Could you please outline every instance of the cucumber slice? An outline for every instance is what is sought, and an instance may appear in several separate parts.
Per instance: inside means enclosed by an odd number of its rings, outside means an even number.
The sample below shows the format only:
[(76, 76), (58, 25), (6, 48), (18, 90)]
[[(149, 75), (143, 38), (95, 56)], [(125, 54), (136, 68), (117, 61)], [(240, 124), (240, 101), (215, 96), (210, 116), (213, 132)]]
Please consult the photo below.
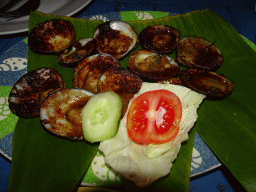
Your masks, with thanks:
[(103, 141), (111, 138), (115, 136), (117, 132), (118, 127), (121, 115), (122, 107), (122, 100), (120, 96), (115, 92), (109, 91), (110, 92), (105, 92), (97, 94), (90, 98), (86, 105), (84, 107), (81, 114), (82, 116), (82, 124), (83, 132), (85, 140), (86, 140), (92, 143), (97, 142)]

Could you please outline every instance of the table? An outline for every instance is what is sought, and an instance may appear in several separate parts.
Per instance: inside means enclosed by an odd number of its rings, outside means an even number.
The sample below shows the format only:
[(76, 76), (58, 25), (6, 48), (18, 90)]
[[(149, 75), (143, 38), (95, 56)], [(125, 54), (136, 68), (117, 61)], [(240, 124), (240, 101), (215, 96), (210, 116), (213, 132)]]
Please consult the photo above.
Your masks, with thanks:
[[(134, 11), (138, 10), (143, 11), (157, 11), (170, 12), (180, 14), (189, 12), (195, 10), (201, 10), (207, 8), (212, 9), (225, 19), (242, 35), (254, 43), (256, 43), (255, 24), (254, 26), (256, 16), (255, 11), (255, 5), (254, 1), (238, 1), (234, 2), (230, 0), (226, 1), (215, 0), (213, 1), (208, 0), (204, 1), (195, 0), (191, 1), (186, 0), (176, 1), (178, 0), (169, 1), (165, 0), (155, 1), (138, 0), (140, 1), (132, 0), (127, 1), (125, 0), (94, 0), (85, 8), (74, 15), (74, 17), (83, 17), (112, 12), (129, 11)], [(243, 191), (242, 187), (225, 167), (221, 166), (213, 170), (202, 175), (191, 178), (190, 191)], [(0, 36), (0, 55), (18, 42), (27, 37), (27, 32), (11, 35), (4, 35)], [(0, 176), (1, 178), (0, 191), (7, 191), (11, 165), (9, 161), (2, 156), (0, 156)]]

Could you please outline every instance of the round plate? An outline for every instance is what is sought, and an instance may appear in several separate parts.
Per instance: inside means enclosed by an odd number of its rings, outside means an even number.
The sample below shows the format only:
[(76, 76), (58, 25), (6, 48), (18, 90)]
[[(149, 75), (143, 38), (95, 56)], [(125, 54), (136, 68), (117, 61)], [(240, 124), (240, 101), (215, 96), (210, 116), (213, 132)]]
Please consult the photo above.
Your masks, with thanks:
[[(56, 1), (41, 0), (40, 5), (37, 10), (38, 11), (50, 14), (57, 15), (62, 15), (69, 16), (73, 15), (88, 5), (92, 0), (54, 0)], [(1, 17), (0, 20), (0, 35), (14, 34), (17, 33), (28, 31), (29, 20), (29, 16), (25, 16), (25, 17), (18, 18), (10, 21), (4, 21)]]

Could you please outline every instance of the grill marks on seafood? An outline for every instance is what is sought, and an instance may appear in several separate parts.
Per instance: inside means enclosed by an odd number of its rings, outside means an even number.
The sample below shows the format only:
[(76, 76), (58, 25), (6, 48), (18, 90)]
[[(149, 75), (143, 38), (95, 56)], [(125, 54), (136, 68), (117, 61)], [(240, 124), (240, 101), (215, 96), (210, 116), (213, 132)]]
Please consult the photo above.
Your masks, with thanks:
[[(220, 51), (215, 44), (208, 41), (200, 37), (185, 37), (180, 40), (180, 32), (170, 26), (162, 25), (155, 25), (149, 26), (142, 30), (139, 36), (133, 27), (127, 23), (122, 21), (111, 21), (103, 23), (96, 28), (92, 38), (82, 39), (75, 42), (75, 30), (73, 24), (66, 20), (54, 19), (42, 23), (36, 26), (29, 35), (28, 42), (29, 48), (34, 52), (40, 54), (60, 54), (57, 61), (62, 65), (68, 67), (74, 67), (73, 89), (66, 89), (61, 75), (56, 70), (49, 68), (42, 68), (30, 72), (24, 75), (13, 87), (10, 93), (9, 100), (9, 106), (12, 112), (20, 117), (27, 118), (40, 117), (43, 126), (53, 134), (73, 140), (79, 140), (83, 139), (83, 134), (81, 122), (81, 111), (91, 97), (95, 94), (109, 91), (113, 91), (120, 95), (122, 99), (122, 118), (128, 107), (128, 103), (141, 88), (143, 81), (140, 77), (160, 83), (167, 83), (185, 86), (208, 96), (224, 97), (231, 93), (234, 88), (234, 83), (225, 77), (214, 72), (222, 65), (223, 59)], [(132, 53), (128, 61), (128, 69), (121, 67), (118, 60), (125, 56), (139, 44), (139, 38), (142, 47), (147, 50), (140, 50)], [(177, 63), (173, 59), (166, 55), (171, 53), (176, 49)], [(192, 68), (181, 71), (180, 78), (176, 78), (179, 74), (179, 67), (178, 63), (188, 68)]]
[(182, 71), (181, 72), (181, 78), (186, 85), (187, 86), (192, 89), (198, 92), (206, 95), (212, 98), (217, 97), (224, 97), (231, 93), (231, 92), (234, 88), (234, 83), (225, 77), (215, 72), (197, 69), (186, 69)]
[(123, 117), (128, 107), (128, 105), (129, 101), (133, 98), (134, 94), (138, 92), (140, 89), (142, 85), (143, 81), (139, 76), (128, 69), (121, 67), (119, 68), (114, 68), (107, 71), (103, 73), (99, 80), (98, 85), (98, 93), (110, 91), (113, 91), (120, 95), (122, 99), (122, 112), (121, 117)]
[(113, 56), (117, 59), (121, 59), (123, 57), (138, 45), (138, 36), (136, 31), (132, 26), (125, 22), (121, 21), (110, 21), (99, 25), (96, 29), (94, 33), (94, 37), (97, 43), (97, 51), (100, 53), (105, 53), (109, 54)]
[(86, 90), (80, 89), (63, 89), (54, 93), (49, 96), (42, 102), (40, 110), (40, 119), (43, 126), (52, 133), (59, 136), (67, 138), (73, 140), (80, 140), (84, 139), (81, 120), (82, 122), (81, 113), (83, 108), (89, 100), (94, 94)]
[(66, 20), (58, 19), (52, 19), (54, 20), (49, 20), (37, 25), (33, 29), (30, 33), (28, 39), (28, 44), (30, 49), (34, 52), (40, 54), (58, 53), (71, 46), (74, 42), (76, 34), (74, 27), (72, 23)]
[(65, 84), (60, 73), (53, 69), (49, 68), (42, 68), (35, 70), (31, 71), (22, 76), (15, 84), (12, 89), (9, 96), (9, 106), (12, 112), (18, 116), (24, 118), (33, 118), (39, 116), (40, 104), (47, 96), (60, 89), (65, 88)]
[(180, 39), (180, 32), (176, 29), (170, 26), (164, 25), (152, 25), (145, 28), (140, 32), (139, 36), (139, 40), (142, 47), (153, 52), (164, 54), (169, 54), (174, 51)]
[(175, 61), (175, 60), (168, 56), (167, 55), (155, 53), (147, 50), (140, 50), (135, 52), (129, 57), (128, 64), (129, 69), (141, 76), (148, 79), (161, 80), (173, 78), (179, 73), (179, 66)]
[(113, 68), (120, 67), (120, 65), (118, 61), (112, 56), (108, 54), (102, 53), (104, 54), (97, 54), (89, 57), (81, 61), (75, 69), (74, 72), (73, 87), (76, 88), (81, 88), (86, 89), (94, 93), (97, 93), (97, 87), (98, 81), (101, 75), (106, 71)]
[(78, 41), (75, 42), (70, 49), (65, 49), (63, 53), (59, 55), (58, 60), (59, 63), (64, 66), (69, 67), (75, 67), (79, 61), (91, 55), (96, 54), (97, 50), (96, 49), (96, 43), (95, 39), (91, 38), (85, 38), (87, 39), (82, 39)]
[(200, 69), (215, 71), (221, 66), (223, 62), (223, 58), (221, 53), (219, 49), (212, 43), (200, 37), (183, 37), (185, 38), (181, 39), (177, 46), (177, 61), (182, 65), (189, 68)]
[(143, 82), (139, 76), (127, 69), (122, 67), (118, 68), (116, 68), (108, 70), (109, 71), (104, 72), (99, 80), (98, 85), (98, 93), (109, 91), (113, 91), (117, 93), (137, 93), (140, 89)]

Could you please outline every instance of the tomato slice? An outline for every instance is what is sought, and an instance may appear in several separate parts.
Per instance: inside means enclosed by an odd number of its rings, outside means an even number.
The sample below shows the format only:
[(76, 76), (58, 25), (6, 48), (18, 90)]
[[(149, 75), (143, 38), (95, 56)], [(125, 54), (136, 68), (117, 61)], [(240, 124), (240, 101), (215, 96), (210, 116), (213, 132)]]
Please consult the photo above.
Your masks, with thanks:
[(167, 90), (162, 89), (158, 90), (150, 91), (146, 92), (134, 99), (129, 109), (127, 117), (127, 129), (129, 138), (138, 143), (151, 144), (149, 143), (156, 144), (165, 143), (170, 141), (174, 139), (178, 135), (179, 131), (179, 125), (182, 115), (182, 106), (179, 97), (175, 94)]

